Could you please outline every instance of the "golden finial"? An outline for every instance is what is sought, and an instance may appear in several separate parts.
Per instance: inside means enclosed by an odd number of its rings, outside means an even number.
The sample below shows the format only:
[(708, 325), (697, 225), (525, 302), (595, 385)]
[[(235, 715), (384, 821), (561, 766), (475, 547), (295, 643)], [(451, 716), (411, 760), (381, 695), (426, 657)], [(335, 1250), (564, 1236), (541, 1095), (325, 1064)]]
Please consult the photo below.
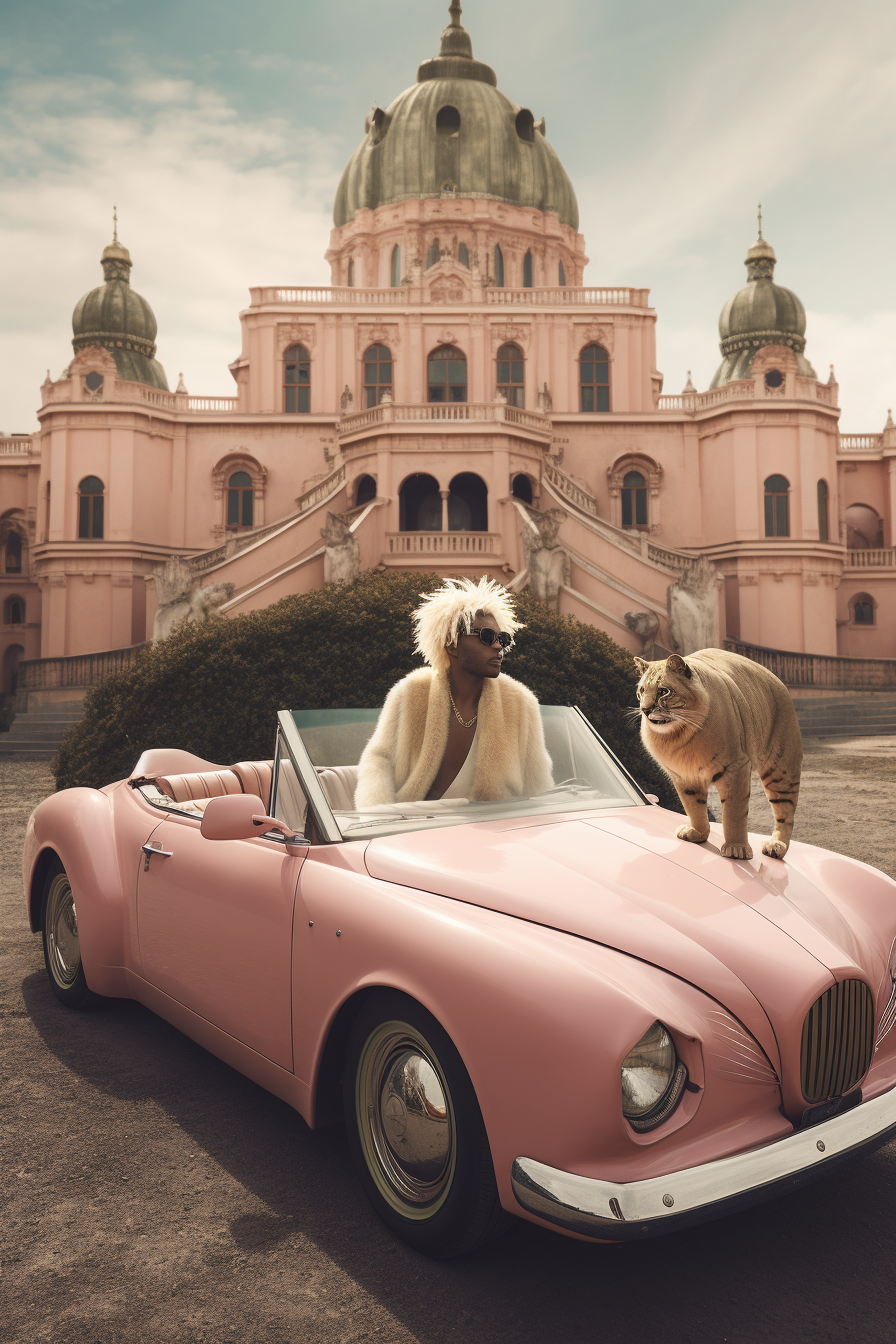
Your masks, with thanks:
[(761, 201), (758, 206), (758, 237), (761, 241), (763, 239), (762, 230), (762, 218)]
[(448, 10), (451, 17), (450, 22), (450, 26), (457, 27), (462, 27), (460, 22), (462, 10), (460, 0), (452, 0)]
[(118, 243), (117, 232), (117, 205), (113, 205), (113, 242)]

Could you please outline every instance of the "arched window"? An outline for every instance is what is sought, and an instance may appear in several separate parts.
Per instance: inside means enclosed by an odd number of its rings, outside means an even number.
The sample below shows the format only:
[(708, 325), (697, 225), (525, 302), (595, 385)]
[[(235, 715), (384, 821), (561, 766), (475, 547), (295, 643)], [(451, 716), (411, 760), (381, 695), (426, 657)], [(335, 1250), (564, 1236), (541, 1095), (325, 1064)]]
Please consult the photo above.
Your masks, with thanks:
[(310, 354), (303, 345), (294, 345), (284, 352), (284, 408), (287, 413), (310, 413)]
[(581, 412), (606, 412), (610, 411), (609, 357), (607, 351), (599, 345), (589, 345), (582, 350), (580, 357)]
[(18, 574), (22, 572), (22, 539), (20, 535), (14, 528), (10, 528), (6, 537), (4, 549), (4, 555), (5, 573), (10, 574)]
[(847, 533), (847, 548), (852, 549), (875, 549), (883, 546), (883, 520), (872, 506), (855, 502), (845, 510), (845, 518)]
[(460, 242), (458, 249), (458, 262), (466, 268), (470, 270), (470, 264), (469, 253), (467, 245), (465, 242)]
[(533, 495), (531, 481), (527, 475), (521, 473), (514, 476), (512, 484), (512, 496), (519, 499), (526, 504), (531, 506), (533, 502)]
[(828, 492), (827, 482), (822, 479), (817, 482), (817, 496), (819, 540), (825, 542), (829, 540)]
[(566, 275), (563, 262), (560, 259), (558, 266), (558, 273), (559, 285), (565, 287), (566, 285)]
[(364, 383), (366, 407), (370, 408), (379, 404), (383, 393), (388, 392), (391, 396), (393, 379), (391, 351), (386, 345), (376, 344), (367, 349), (364, 354)]
[(644, 476), (638, 471), (628, 471), (623, 478), (621, 493), (621, 515), (623, 528), (646, 528), (648, 521), (647, 494), (647, 483)]
[(401, 531), (433, 531), (438, 532), (442, 530), (442, 503), (438, 482), (430, 475), (423, 473), (415, 473), (406, 479), (399, 490), (399, 525)]
[(23, 598), (17, 595), (12, 595), (7, 598), (4, 604), (4, 624), (11, 625), (20, 625), (25, 623), (25, 602)]
[(765, 537), (789, 537), (789, 481), (781, 475), (772, 475), (764, 481)]
[(82, 479), (79, 486), (78, 539), (102, 539), (104, 534), (104, 484), (98, 477), (90, 476)]
[(522, 408), (525, 404), (524, 387), (524, 367), (523, 354), (516, 345), (507, 344), (500, 347), (497, 353), (496, 368), (497, 391), (504, 396), (508, 404)]
[(465, 472), (454, 477), (450, 484), (450, 491), (448, 501), (448, 531), (488, 531), (488, 494), (486, 484), (477, 474)]
[(504, 262), (502, 250), (499, 245), (496, 245), (494, 251), (494, 260), (495, 284), (499, 287), (504, 287), (505, 282), (504, 275)]
[(465, 354), (456, 347), (445, 345), (438, 348), (431, 353), (428, 360), (428, 399), (430, 403), (465, 402), (467, 398), (467, 368)]
[(524, 258), (523, 267), (523, 287), (531, 288), (534, 284), (534, 266), (533, 257), (531, 251), (527, 251)]
[(359, 478), (356, 491), (355, 503), (355, 507), (359, 507), (375, 499), (377, 494), (377, 484), (373, 477), (367, 473)]
[(402, 260), (401, 247), (397, 244), (392, 248), (391, 260), (390, 283), (391, 287), (400, 287), (402, 275)]
[(354, 287), (355, 283), (355, 268), (354, 259), (350, 258), (348, 263), (347, 284), (350, 287)]
[(438, 238), (434, 238), (431, 243), (427, 253), (426, 262), (426, 269), (428, 269), (439, 261), (440, 257), (440, 244)]
[(868, 593), (858, 593), (850, 601), (849, 606), (851, 610), (854, 624), (875, 625), (875, 604), (873, 599)]
[(226, 524), (227, 530), (250, 530), (254, 525), (254, 495), (252, 479), (246, 471), (237, 471), (228, 478)]

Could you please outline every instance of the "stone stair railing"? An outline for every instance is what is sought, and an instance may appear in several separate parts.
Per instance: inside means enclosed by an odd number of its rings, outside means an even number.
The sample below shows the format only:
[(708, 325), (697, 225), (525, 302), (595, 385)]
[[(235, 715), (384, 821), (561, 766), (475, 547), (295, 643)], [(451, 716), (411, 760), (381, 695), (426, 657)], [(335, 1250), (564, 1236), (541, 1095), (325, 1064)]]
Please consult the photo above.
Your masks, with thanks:
[(797, 653), (768, 648), (726, 638), (723, 645), (726, 649), (755, 661), (774, 673), (790, 688), (810, 687), (837, 690), (896, 690), (896, 659), (867, 659)]

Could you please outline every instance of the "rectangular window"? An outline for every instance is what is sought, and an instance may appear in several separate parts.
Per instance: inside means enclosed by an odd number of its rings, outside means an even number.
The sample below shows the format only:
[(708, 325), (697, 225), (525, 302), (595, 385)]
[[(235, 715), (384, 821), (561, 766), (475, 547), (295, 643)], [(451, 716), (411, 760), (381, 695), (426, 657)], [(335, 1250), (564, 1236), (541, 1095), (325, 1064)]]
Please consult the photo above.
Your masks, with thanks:
[(242, 490), (242, 512), (241, 523), (243, 527), (250, 528), (253, 526), (253, 491), (249, 490)]
[(90, 536), (90, 497), (82, 496), (79, 502), (79, 524), (78, 533), (79, 539), (88, 539)]
[(647, 525), (647, 506), (646, 489), (637, 489), (635, 492), (635, 513), (636, 525)]
[(228, 490), (228, 497), (227, 516), (226, 525), (229, 527), (237, 527), (239, 523), (239, 492), (236, 490)]
[(590, 386), (583, 386), (581, 390), (582, 396), (582, 412), (592, 412), (595, 410), (594, 399), (594, 389)]
[(597, 394), (597, 403), (596, 410), (599, 412), (609, 412), (609, 387), (602, 387), (598, 386), (596, 390)]
[(786, 495), (776, 496), (776, 524), (775, 535), (781, 537), (787, 537), (789, 533), (788, 506), (788, 499)]
[(775, 535), (774, 526), (774, 505), (775, 501), (773, 495), (765, 494), (765, 533), (766, 537), (771, 537)]
[(466, 386), (453, 386), (449, 388), (450, 394), (450, 401), (453, 403), (464, 403), (466, 400)]
[(442, 384), (441, 386), (430, 386), (429, 391), (429, 402), (439, 404), (445, 402), (445, 388)]
[(632, 527), (632, 516), (631, 491), (624, 488), (621, 492), (622, 518), (622, 527), (627, 528)]

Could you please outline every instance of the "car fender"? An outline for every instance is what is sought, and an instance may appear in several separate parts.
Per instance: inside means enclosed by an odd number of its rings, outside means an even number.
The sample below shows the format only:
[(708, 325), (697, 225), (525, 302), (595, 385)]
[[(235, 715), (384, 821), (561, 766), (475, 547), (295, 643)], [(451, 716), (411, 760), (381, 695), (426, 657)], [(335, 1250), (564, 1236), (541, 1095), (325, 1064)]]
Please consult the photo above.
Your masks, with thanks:
[[(508, 1184), (512, 1158), (523, 1154), (570, 1171), (593, 1172), (595, 1161), (621, 1181), (668, 1159), (675, 1134), (651, 1154), (633, 1134), (621, 1113), (619, 1070), (622, 1060), (657, 1016), (672, 1028), (696, 1086), (676, 1124), (693, 1117), (699, 1107), (708, 1009), (718, 1007), (700, 991), (660, 969), (590, 941), (497, 912), (309, 862), (302, 871), (294, 937), (295, 1075), (311, 1088), (312, 1123), (319, 1105), (320, 1071), (329, 1035), (344, 1005), (359, 993), (385, 987), (406, 993), (432, 1013), (456, 1045), (477, 1093), (506, 1207), (516, 1207)], [(685, 1125), (679, 1132), (685, 1144), (743, 1145), (745, 1132), (758, 1144), (791, 1128), (780, 1113), (777, 1081), (771, 1066), (763, 1088), (716, 1080), (705, 1124)], [(727, 1132), (736, 1112), (733, 1090), (747, 1099), (736, 1118), (737, 1138)]]
[(23, 856), (23, 879), (30, 927), (36, 932), (40, 925), (40, 906), (44, 877), (52, 854), (58, 856), (70, 880), (76, 905), (82, 964), (89, 988), (100, 995), (128, 995), (124, 948), (125, 905), (124, 889), (118, 861), (110, 799), (106, 794), (85, 787), (60, 791), (43, 801), (29, 819)]

